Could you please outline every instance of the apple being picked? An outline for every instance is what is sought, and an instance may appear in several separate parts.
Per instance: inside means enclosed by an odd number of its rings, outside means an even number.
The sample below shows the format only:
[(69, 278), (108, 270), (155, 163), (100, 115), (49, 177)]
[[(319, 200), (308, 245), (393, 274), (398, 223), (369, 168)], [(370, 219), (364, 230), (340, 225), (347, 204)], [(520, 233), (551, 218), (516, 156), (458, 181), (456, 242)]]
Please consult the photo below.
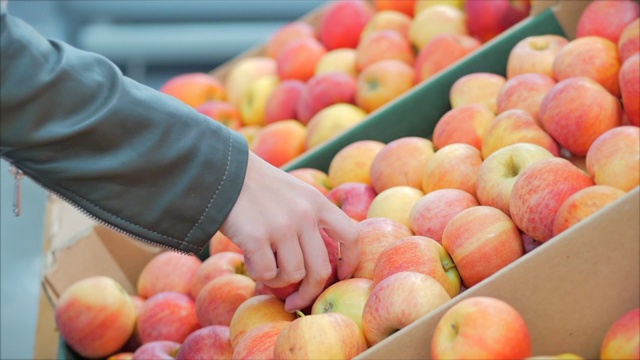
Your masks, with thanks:
[(172, 251), (165, 251), (155, 256), (144, 266), (137, 279), (137, 289), (138, 295), (144, 298), (148, 298), (160, 292), (175, 291), (186, 294), (190, 293), (191, 289), (196, 273), (202, 262), (198, 257), (191, 255), (186, 255)]
[(266, 295), (256, 295), (249, 298), (240, 304), (233, 315), (229, 326), (231, 346), (235, 347), (249, 331), (264, 324), (281, 321), (286, 321), (290, 322), (296, 319), (296, 314), (285, 311), (285, 305), (284, 301), (272, 295), (264, 294)]
[(576, 37), (597, 36), (605, 38), (613, 42), (617, 43), (626, 26), (640, 16), (640, 7), (637, 2), (630, 0), (620, 0), (616, 1), (600, 0), (594, 0), (587, 6), (579, 17), (576, 32)]
[(360, 278), (350, 278), (336, 282), (324, 290), (316, 299), (312, 307), (311, 314), (337, 312), (347, 316), (357, 323), (363, 332), (362, 319), (362, 314), (367, 300), (374, 286), (372, 279)]
[(330, 201), (340, 208), (351, 218), (357, 221), (360, 221), (365, 219), (370, 206), (377, 194), (374, 189), (370, 184), (359, 182), (346, 182), (340, 184), (329, 191), (325, 195)]
[(151, 359), (168, 360), (176, 359), (177, 354), (179, 351), (181, 345), (182, 344), (174, 341), (162, 340), (154, 341), (142, 345), (137, 349), (135, 351), (133, 355), (133, 360), (147, 360)]
[(560, 51), (569, 41), (566, 37), (554, 34), (547, 34), (543, 35), (535, 35), (529, 36), (519, 41), (510, 51), (507, 60), (506, 78), (510, 79), (518, 75), (530, 73), (543, 74), (553, 79), (553, 64), (557, 55)]
[(465, 2), (464, 6), (464, 10), (466, 14), (466, 24), (471, 35), (477, 38), (483, 43), (490, 40), (517, 23), (529, 16), (529, 12), (531, 5), (531, 0), (470, 0)]
[(522, 359), (532, 356), (532, 340), (526, 321), (517, 309), (503, 300), (492, 297), (480, 296), (465, 298), (454, 305), (445, 312), (436, 325), (431, 341), (431, 356), (434, 360), (447, 359)]
[(414, 85), (415, 72), (413, 67), (405, 62), (395, 59), (388, 59), (379, 61), (368, 66), (358, 75), (356, 89), (355, 100), (355, 104), (364, 110), (369, 113), (385, 105), (406, 92), (411, 89)]
[(600, 354), (600, 358), (604, 360), (625, 359), (636, 359), (640, 358), (640, 327), (637, 325), (640, 324), (640, 306), (619, 316), (609, 327), (606, 332), (601, 344)]
[(220, 360), (230, 359), (233, 354), (233, 348), (229, 336), (229, 327), (220, 325), (213, 325), (204, 327), (193, 332), (184, 340), (180, 347), (176, 357), (177, 360), (201, 359)]

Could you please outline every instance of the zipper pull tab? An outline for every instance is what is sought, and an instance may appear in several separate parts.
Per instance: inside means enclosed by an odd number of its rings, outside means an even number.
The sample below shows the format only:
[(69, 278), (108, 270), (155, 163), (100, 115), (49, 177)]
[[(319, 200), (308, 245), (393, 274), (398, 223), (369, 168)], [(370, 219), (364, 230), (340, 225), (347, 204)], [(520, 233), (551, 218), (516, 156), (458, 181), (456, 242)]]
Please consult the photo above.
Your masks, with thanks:
[(19, 217), (21, 213), (21, 181), (24, 176), (24, 173), (14, 165), (12, 164), (9, 169), (9, 171), (14, 177), (14, 189), (13, 210), (15, 217)]

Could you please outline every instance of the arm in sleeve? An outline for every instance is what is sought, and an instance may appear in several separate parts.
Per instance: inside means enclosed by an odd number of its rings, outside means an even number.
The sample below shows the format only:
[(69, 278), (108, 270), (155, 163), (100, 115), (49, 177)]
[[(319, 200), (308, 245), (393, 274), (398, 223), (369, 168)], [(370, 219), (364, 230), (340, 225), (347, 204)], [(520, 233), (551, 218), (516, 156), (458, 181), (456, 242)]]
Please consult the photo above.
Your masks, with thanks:
[(248, 148), (244, 137), (174, 98), (125, 77), (115, 65), (102, 56), (77, 49), (65, 43), (46, 39), (20, 19), (3, 12), (0, 16), (0, 68), (0, 155), (38, 183), (75, 205), (94, 218), (137, 238), (190, 253), (200, 252), (224, 221), (234, 205), (243, 184), (247, 164)]

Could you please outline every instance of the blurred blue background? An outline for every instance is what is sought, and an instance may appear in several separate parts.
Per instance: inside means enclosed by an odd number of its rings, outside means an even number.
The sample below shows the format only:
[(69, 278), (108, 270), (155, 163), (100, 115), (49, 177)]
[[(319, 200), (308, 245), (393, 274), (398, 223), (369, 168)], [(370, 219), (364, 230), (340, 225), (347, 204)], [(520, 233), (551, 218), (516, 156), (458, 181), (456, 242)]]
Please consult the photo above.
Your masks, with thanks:
[[(177, 0), (170, 1), (142, 0), (135, 1), (79, 0), (9, 0), (8, 12), (25, 20), (46, 37), (67, 42), (79, 48), (100, 53), (115, 62), (127, 76), (156, 89), (172, 76), (189, 71), (209, 71), (236, 55), (267, 40), (275, 30), (284, 24), (300, 17), (321, 5), (325, 0), (201, 0), (197, 1)], [(16, 218), (12, 213), (13, 181), (7, 162), (2, 160), (0, 166), (1, 199), (0, 204), (0, 286), (1, 290), (0, 309), (1, 328), (0, 359), (32, 359), (37, 318), (43, 259), (44, 218), (47, 192), (27, 178), (22, 181), (22, 215)]]

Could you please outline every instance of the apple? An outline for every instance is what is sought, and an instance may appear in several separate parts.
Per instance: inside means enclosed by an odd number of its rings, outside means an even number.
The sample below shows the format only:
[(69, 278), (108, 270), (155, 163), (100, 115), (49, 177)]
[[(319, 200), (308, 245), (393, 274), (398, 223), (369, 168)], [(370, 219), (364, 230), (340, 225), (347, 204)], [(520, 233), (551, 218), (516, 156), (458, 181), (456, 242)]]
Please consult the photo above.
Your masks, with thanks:
[(509, 53), (507, 60), (506, 77), (510, 79), (518, 75), (530, 73), (535, 73), (545, 75), (553, 79), (553, 64), (557, 55), (563, 47), (569, 43), (569, 39), (563, 36), (554, 34), (546, 34), (542, 35), (532, 35), (525, 38), (516, 43)]
[(449, 92), (449, 97), (452, 108), (456, 108), (470, 104), (480, 104), (484, 105), (494, 113), (497, 113), (497, 101), (498, 95), (506, 82), (506, 78), (502, 75), (486, 72), (475, 72), (463, 76), (457, 79), (452, 85)]
[(273, 295), (255, 295), (242, 302), (233, 315), (229, 327), (231, 344), (235, 347), (249, 331), (263, 324), (280, 321), (286, 321), (290, 322), (296, 319), (296, 315), (285, 310), (285, 302)]
[(365, 304), (372, 290), (374, 285), (372, 280), (365, 278), (349, 278), (337, 282), (328, 287), (317, 297), (312, 306), (311, 314), (317, 314), (335, 312), (343, 314), (352, 319), (359, 327), (363, 332), (362, 319)]
[(409, 220), (409, 227), (414, 234), (427, 237), (432, 239), (439, 243), (442, 243), (442, 234), (448, 222), (457, 214), (463, 210), (473, 206), (478, 206), (479, 204), (476, 197), (465, 191), (459, 189), (449, 188), (442, 188), (444, 189), (435, 190), (426, 194), (416, 202), (410, 213)]
[(330, 201), (340, 208), (351, 218), (357, 221), (360, 221), (365, 219), (372, 200), (373, 201), (377, 194), (374, 188), (369, 184), (358, 182), (344, 182), (333, 188), (328, 192), (325, 195)]
[(463, 210), (453, 217), (445, 227), (442, 237), (442, 245), (450, 255), (457, 268), (465, 287), (470, 288), (487, 278), (524, 255), (524, 248), (519, 229), (509, 216), (500, 210), (490, 206), (480, 205)]
[(273, 359), (275, 346), (278, 337), (282, 331), (290, 325), (291, 321), (275, 321), (260, 325), (246, 333), (234, 348), (233, 354), (231, 358), (235, 360)]
[(417, 14), (427, 8), (431, 6), (440, 5), (447, 5), (455, 7), (461, 10), (464, 10), (464, 6), (465, 0), (431, 0), (427, 1), (416, 1), (415, 4), (414, 13)]
[(620, 97), (619, 74), (621, 64), (616, 43), (604, 38), (596, 36), (587, 36), (572, 40), (559, 51), (553, 63), (553, 73), (555, 80), (559, 82), (572, 77), (581, 76), (587, 77), (594, 80), (604, 87), (606, 90), (616, 97)]
[(106, 358), (106, 360), (133, 360), (133, 357), (134, 353), (132, 352), (127, 352), (120, 352), (112, 355)]
[(209, 100), (196, 107), (197, 111), (221, 123), (230, 129), (237, 130), (241, 128), (242, 124), (242, 120), (239, 112), (236, 107), (227, 101), (219, 100)]
[(136, 309), (131, 298), (118, 282), (107, 276), (91, 276), (75, 282), (63, 291), (54, 308), (54, 316), (57, 328), (61, 336), (71, 348), (84, 357), (100, 358), (113, 354), (125, 345), (133, 333), (136, 319)]
[(186, 104), (194, 108), (210, 100), (226, 100), (227, 96), (226, 89), (224, 83), (214, 76), (207, 73), (197, 72), (190, 72), (177, 75), (172, 77), (160, 86), (159, 91), (166, 94), (174, 97), (180, 100)]
[(372, 0), (377, 13), (388, 11), (394, 11), (399, 12), (410, 17), (414, 17), (414, 11), (418, 2), (419, 3), (422, 1), (412, 0)]
[(329, 50), (340, 48), (355, 48), (359, 41), (362, 30), (373, 16), (375, 11), (365, 0), (338, 0), (329, 4), (323, 11), (319, 19), (318, 28), (319, 38), (323, 45)]
[(196, 314), (196, 306), (194, 301), (190, 296), (183, 293), (172, 291), (157, 293), (146, 300), (140, 310), (136, 320), (136, 325), (140, 335), (141, 342), (144, 344), (154, 341), (165, 340), (181, 343), (185, 340), (188, 335), (201, 327)]
[(524, 110), (518, 109), (511, 109), (500, 113), (488, 127), (483, 138), (481, 151), (483, 159), (486, 159), (499, 150), (511, 145), (519, 143), (524, 143), (533, 144), (542, 147), (555, 156), (559, 156), (561, 152), (558, 144), (553, 137), (546, 132), (535, 120), (529, 113)]
[(403, 185), (388, 188), (377, 194), (372, 201), (367, 212), (367, 218), (377, 218), (381, 217), (391, 219), (404, 225), (409, 227), (409, 216), (412, 209), (418, 200), (424, 196), (423, 191), (414, 187)]
[(561, 354), (551, 355), (546, 356), (544, 355), (527, 357), (525, 360), (585, 360), (584, 358), (576, 354), (572, 353), (559, 353)]
[(360, 44), (366, 37), (374, 32), (381, 30), (394, 30), (409, 42), (408, 31), (413, 17), (401, 11), (388, 9), (389, 10), (380, 10), (374, 13), (372, 17), (362, 30), (359, 42)]
[(267, 75), (258, 78), (250, 83), (239, 106), (239, 111), (244, 125), (251, 125), (264, 126), (266, 122), (265, 119), (265, 114), (267, 103), (271, 95), (279, 83), (279, 79), (277, 75)]
[(408, 66), (413, 66), (415, 59), (415, 53), (412, 46), (407, 37), (394, 30), (377, 30), (369, 34), (359, 42), (356, 48), (356, 68), (358, 72), (361, 72), (371, 65), (381, 61), (393, 59), (405, 62)]
[(194, 299), (196, 299), (202, 288), (209, 282), (219, 276), (226, 274), (239, 274), (249, 276), (245, 266), (245, 260), (242, 254), (232, 251), (222, 251), (210, 255), (202, 264), (198, 269), (195, 275), (189, 295)]
[(305, 86), (305, 82), (295, 79), (288, 79), (278, 83), (270, 94), (265, 106), (264, 115), (264, 120), (265, 124), (268, 124), (282, 120), (293, 119), (300, 120), (297, 111), (297, 104)]
[(601, 344), (600, 353), (600, 358), (604, 360), (623, 359), (635, 359), (640, 358), (640, 329), (638, 325), (640, 322), (640, 306), (622, 314), (610, 325), (605, 334)]
[(578, 20), (576, 31), (576, 37), (597, 36), (605, 38), (613, 42), (617, 43), (626, 26), (640, 16), (640, 7), (636, 2), (628, 0), (615, 1), (599, 0), (594, 0), (584, 9)]
[(426, 8), (415, 15), (410, 25), (408, 35), (410, 40), (413, 45), (419, 52), (434, 38), (438, 35), (447, 34), (468, 35), (468, 30), (466, 24), (466, 15), (464, 11), (453, 6), (447, 5), (434, 5)]
[(555, 217), (553, 225), (553, 236), (557, 235), (578, 223), (617, 199), (625, 195), (626, 191), (607, 185), (594, 185), (582, 189), (578, 191), (565, 200), (558, 210)]
[(251, 146), (252, 143), (256, 133), (261, 129), (263, 125), (246, 125), (241, 127), (238, 131), (240, 134), (244, 136), (249, 146)]
[[(140, 332), (135, 324), (132, 334), (128, 340), (125, 344), (120, 350), (121, 352), (128, 353), (133, 353), (138, 347), (142, 345), (141, 337), (140, 336)], [(137, 318), (144, 303), (145, 299), (137, 295), (130, 295), (132, 301), (133, 301), (135, 309), (135, 317)]]
[(630, 124), (637, 126), (640, 126), (640, 60), (640, 51), (627, 59), (622, 66), (619, 73), (619, 77), (620, 89), (624, 113), (627, 115)]
[(219, 325), (229, 326), (232, 318), (238, 307), (246, 300), (255, 295), (256, 282), (248, 276), (234, 273), (221, 275), (208, 282), (200, 291), (195, 301), (195, 308), (198, 320), (202, 326)]
[(539, 125), (539, 111), (543, 98), (556, 83), (554, 79), (546, 74), (538, 73), (522, 73), (514, 76), (508, 79), (498, 93), (496, 100), (497, 110), (498, 115), (508, 110), (515, 109), (520, 109), (528, 112)]
[(144, 266), (139, 275), (137, 281), (137, 292), (139, 296), (146, 299), (160, 292), (175, 291), (186, 294), (189, 294), (197, 271), (203, 261), (193, 255), (186, 255), (172, 251), (166, 251), (160, 253), (155, 256)]
[(394, 186), (410, 186), (421, 190), (423, 171), (424, 168), (435, 152), (432, 141), (426, 138), (417, 136), (404, 136), (390, 141), (380, 150), (371, 163), (370, 174), (371, 183), (376, 193), (379, 193)]
[(543, 147), (535, 144), (524, 142), (517, 142), (501, 148), (486, 157), (479, 169), (476, 184), (476, 194), (478, 201), (481, 205), (491, 206), (503, 211), (506, 215), (510, 216), (509, 202), (514, 184), (522, 172), (530, 165), (540, 160), (554, 157), (554, 154)]
[(329, 72), (327, 73), (314, 75), (308, 80), (303, 88), (299, 98), (297, 100), (296, 109), (297, 117), (303, 124), (307, 124), (311, 118), (321, 110), (331, 105), (338, 103), (355, 103), (356, 85), (356, 78), (342, 72)]
[(185, 339), (181, 345), (177, 354), (176, 359), (180, 360), (197, 359), (221, 360), (230, 359), (234, 350), (230, 341), (229, 333), (229, 327), (220, 325), (212, 325), (204, 327), (193, 332)]
[(356, 52), (355, 48), (338, 48), (336, 49), (330, 50), (322, 56), (316, 65), (315, 75), (331, 72), (341, 72), (356, 78), (358, 73), (356, 67)]
[(315, 38), (316, 36), (314, 27), (309, 23), (298, 20), (285, 24), (279, 28), (270, 36), (265, 45), (264, 53), (271, 58), (277, 59), (281, 51), (288, 45), (297, 40), (307, 38)]
[(406, 226), (392, 219), (380, 217), (381, 218), (369, 218), (361, 221), (356, 224), (359, 233), (358, 238), (361, 250), (360, 261), (352, 276), (354, 278), (362, 278), (373, 279), (373, 269), (380, 253), (389, 245), (404, 237), (413, 235), (410, 229)]
[(424, 81), (434, 76), (467, 55), (480, 47), (481, 43), (476, 39), (468, 35), (460, 34), (439, 34), (434, 37), (419, 51), (414, 64), (416, 79), (416, 83)]
[(422, 187), (423, 192), (426, 194), (439, 189), (452, 188), (463, 190), (476, 197), (476, 182), (478, 170), (483, 161), (481, 153), (479, 149), (471, 145), (464, 143), (453, 143), (436, 150), (435, 153), (424, 169)]
[(442, 285), (432, 277), (419, 272), (409, 271), (401, 271), (388, 276), (374, 286), (363, 310), (362, 321), (365, 336), (369, 345), (373, 346), (444, 304), (451, 299), (449, 295)]
[(531, 0), (467, 0), (464, 5), (464, 12), (467, 14), (466, 19), (466, 25), (470, 34), (484, 43), (492, 39), (507, 29), (529, 16), (531, 4)]
[(235, 252), (243, 255), (244, 251), (234, 243), (225, 235), (218, 230), (210, 240), (209, 245), (209, 256), (220, 252), (227, 251)]
[(451, 298), (459, 294), (461, 283), (461, 278), (452, 259), (442, 245), (433, 239), (423, 236), (413, 235), (401, 239), (387, 247), (379, 256), (374, 267), (373, 274), (373, 279), (374, 286), (393, 274), (404, 271), (413, 271), (427, 275), (439, 282)]
[(267, 162), (276, 167), (281, 167), (302, 154), (305, 150), (305, 141), (307, 133), (307, 127), (297, 120), (291, 119), (287, 120), (283, 120), (268, 124), (262, 127), (256, 134), (249, 149)]
[(635, 20), (631, 22), (626, 26), (621, 34), (617, 43), (618, 50), (621, 62), (623, 63), (631, 56), (639, 52), (640, 52), (640, 17)]
[(227, 98), (229, 102), (239, 109), (242, 101), (249, 86), (253, 81), (261, 77), (269, 75), (276, 75), (277, 66), (276, 60), (267, 56), (250, 56), (240, 59), (232, 64), (225, 78), (224, 83), (227, 93)]
[(532, 340), (526, 321), (517, 309), (505, 301), (497, 298), (484, 296), (474, 296), (462, 300), (450, 307), (442, 316), (436, 325), (431, 341), (431, 356), (434, 360), (445, 359), (522, 359), (532, 356)]
[(321, 170), (309, 167), (303, 167), (294, 169), (288, 171), (289, 174), (295, 177), (304, 182), (308, 183), (322, 193), (327, 194), (331, 189), (329, 182), (328, 174)]
[(455, 107), (445, 113), (437, 122), (433, 130), (432, 139), (434, 145), (436, 149), (441, 149), (448, 145), (458, 143), (462, 143), (470, 145), (480, 150), (487, 130), (494, 120), (496, 116), (486, 105), (478, 103), (471, 103)]
[(137, 349), (136, 350), (133, 355), (133, 360), (147, 360), (151, 359), (166, 360), (170, 360), (175, 359), (179, 351), (181, 344), (177, 342), (173, 341), (160, 340), (158, 341), (154, 341), (144, 344)]
[(372, 112), (385, 105), (411, 89), (414, 85), (415, 72), (413, 67), (405, 62), (395, 59), (382, 60), (370, 65), (359, 74), (357, 81), (355, 99), (355, 104), (367, 112)]
[(314, 148), (319, 145), (334, 138), (363, 121), (367, 115), (366, 111), (356, 105), (345, 103), (338, 103), (329, 106), (321, 110), (312, 117), (307, 124), (307, 135), (305, 143), (306, 150)]
[(606, 132), (596, 139), (589, 149), (586, 156), (586, 166), (588, 172), (594, 180), (595, 184), (602, 185), (609, 185), (627, 192), (640, 185), (640, 128), (632, 125), (627, 125), (614, 128)]
[(277, 74), (281, 80), (293, 79), (297, 79), (302, 81), (306, 81), (314, 75), (316, 67), (320, 59), (326, 54), (327, 50), (323, 44), (315, 38), (302, 38), (294, 41), (281, 50), (276, 60), (277, 68)]
[(371, 184), (370, 172), (373, 161), (377, 154), (385, 147), (385, 143), (377, 140), (358, 140), (347, 145), (341, 149), (331, 158), (327, 172), (329, 179), (329, 184), (332, 189), (343, 183), (352, 182), (358, 182), (366, 184)]
[(302, 316), (296, 319), (283, 329), (277, 337), (273, 355), (274, 359), (289, 359), (293, 360), (306, 359), (350, 359), (365, 351), (368, 346), (366, 340), (357, 324), (347, 316), (337, 312), (329, 312)]
[(553, 223), (558, 210), (564, 201), (576, 192), (583, 188), (594, 185), (593, 179), (565, 158), (555, 157), (537, 161), (526, 168), (520, 175), (513, 186), (509, 203), (509, 207), (512, 220), (523, 232), (540, 242), (547, 242), (553, 235)]
[(540, 109), (540, 121), (546, 132), (550, 135), (563, 147), (575, 155), (584, 156), (595, 139), (607, 131), (621, 124), (622, 116), (622, 110), (619, 100), (594, 80), (586, 77), (577, 76), (560, 81), (549, 91), (543, 99)]

